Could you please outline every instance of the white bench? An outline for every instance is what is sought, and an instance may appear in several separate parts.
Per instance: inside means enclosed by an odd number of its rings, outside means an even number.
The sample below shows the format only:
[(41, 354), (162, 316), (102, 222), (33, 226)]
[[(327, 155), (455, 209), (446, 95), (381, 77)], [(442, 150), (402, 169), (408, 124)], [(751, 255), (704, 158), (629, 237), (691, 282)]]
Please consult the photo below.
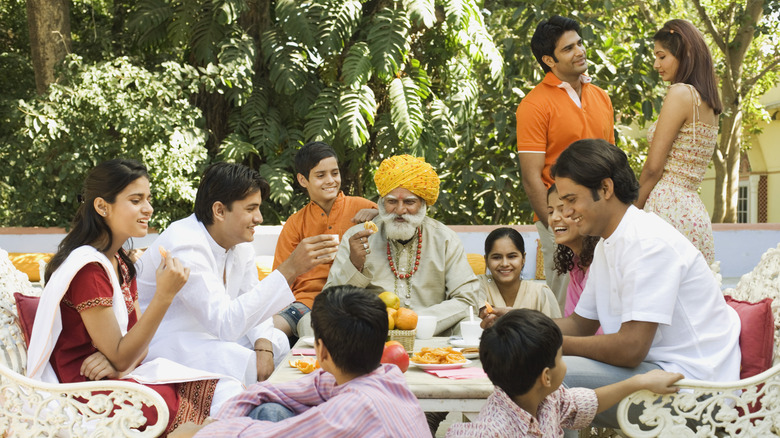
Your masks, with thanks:
[[(633, 437), (706, 437), (718, 436), (739, 437), (763, 437), (780, 435), (780, 349), (778, 345), (780, 341), (777, 331), (780, 326), (780, 245), (765, 252), (755, 269), (742, 277), (735, 289), (728, 289), (723, 292), (741, 301), (756, 302), (768, 297), (773, 299), (772, 310), (775, 319), (774, 358), (772, 368), (752, 377), (734, 382), (711, 382), (683, 379), (677, 384), (686, 391), (668, 395), (661, 395), (646, 391), (635, 392), (620, 403), (618, 409), (618, 420), (623, 434)], [(638, 408), (643, 409), (637, 424), (630, 421), (629, 410)]]
[[(164, 433), (170, 415), (161, 395), (146, 387), (132, 382), (110, 380), (64, 384), (48, 384), (26, 378), (26, 346), (18, 320), (13, 293), (18, 292), (30, 295), (35, 294), (26, 276), (15, 270), (9, 260), (6, 251), (0, 250), (0, 436), (95, 437), (156, 437)], [(138, 431), (146, 422), (141, 410), (144, 405), (157, 410), (158, 422), (154, 425)]]

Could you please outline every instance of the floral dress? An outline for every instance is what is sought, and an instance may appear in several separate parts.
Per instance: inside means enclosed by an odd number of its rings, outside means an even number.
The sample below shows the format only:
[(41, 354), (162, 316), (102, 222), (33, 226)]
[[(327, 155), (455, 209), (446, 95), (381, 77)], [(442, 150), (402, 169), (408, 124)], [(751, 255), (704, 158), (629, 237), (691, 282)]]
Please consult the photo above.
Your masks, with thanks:
[[(697, 192), (702, 182), (703, 178), (716, 146), (718, 126), (706, 124), (698, 120), (698, 108), (701, 103), (700, 95), (694, 87), (688, 84), (682, 84), (688, 88), (694, 98), (694, 122), (684, 124), (674, 140), (665, 164), (662, 176), (649, 195), (644, 208), (648, 212), (653, 212), (663, 218), (689, 239), (701, 252), (709, 265), (714, 262), (714, 240), (710, 217)], [(657, 121), (648, 129), (648, 141), (652, 143)]]

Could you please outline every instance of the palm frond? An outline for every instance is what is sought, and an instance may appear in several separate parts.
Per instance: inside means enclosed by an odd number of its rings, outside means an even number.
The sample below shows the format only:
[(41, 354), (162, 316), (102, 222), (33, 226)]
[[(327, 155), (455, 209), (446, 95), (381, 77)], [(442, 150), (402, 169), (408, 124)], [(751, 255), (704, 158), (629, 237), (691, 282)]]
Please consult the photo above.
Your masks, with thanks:
[(355, 89), (359, 88), (367, 83), (371, 77), (372, 71), (372, 66), (370, 60), (370, 52), (368, 46), (365, 42), (358, 42), (350, 48), (348, 53), (344, 61), (342, 68), (343, 83), (349, 87)]
[(127, 24), (130, 31), (136, 35), (136, 43), (143, 47), (147, 47), (156, 46), (166, 39), (168, 33), (167, 28), (174, 14), (173, 9), (169, 3), (163, 0), (140, 0), (131, 14)]
[(436, 21), (434, 0), (404, 0), (403, 5), (408, 12), (411, 19), (417, 26), (421, 26), (427, 28), (432, 28)]
[(271, 191), (270, 199), (284, 205), (288, 204), (292, 200), (293, 193), (291, 173), (280, 165), (274, 165), (267, 163), (260, 165), (259, 173), (268, 181)]
[(320, 45), (319, 50), (320, 55), (324, 57), (341, 52), (352, 35), (358, 27), (362, 14), (362, 6), (360, 1), (356, 0), (330, 0), (321, 5), (315, 10), (319, 12), (320, 16), (318, 20), (319, 26), (317, 34), (317, 39)]
[(394, 78), (389, 85), (389, 99), (391, 103), (391, 117), (396, 130), (401, 140), (410, 145), (415, 143), (419, 137), (422, 127), (424, 121), (422, 112), (420, 96), (418, 94), (418, 87), (410, 77)]
[(389, 81), (397, 74), (409, 50), (408, 33), (410, 24), (405, 11), (401, 10), (384, 9), (375, 14), (367, 38), (368, 43), (371, 53), (371, 61), (378, 77), (384, 81)]
[(292, 95), (304, 86), (308, 78), (307, 54), (304, 48), (292, 41), (278, 27), (262, 33), (261, 43), (266, 65), (270, 71), (270, 79), (276, 91), (284, 95)]
[(374, 120), (375, 97), (373, 91), (365, 85), (356, 90), (350, 89), (345, 89), (340, 97), (339, 114), (339, 135), (350, 148), (358, 148), (368, 140), (369, 136), (368, 124), (373, 124)]
[(300, 2), (293, 0), (276, 0), (275, 15), (285, 33), (298, 43), (308, 47), (315, 47), (316, 43), (314, 37), (316, 33), (316, 26), (313, 25), (309, 18), (308, 8)]
[(306, 122), (304, 126), (304, 136), (307, 141), (324, 141), (328, 143), (332, 143), (335, 137), (339, 124), (338, 116), (339, 112), (339, 94), (337, 89), (331, 87), (327, 87), (321, 90), (317, 98), (306, 116)]

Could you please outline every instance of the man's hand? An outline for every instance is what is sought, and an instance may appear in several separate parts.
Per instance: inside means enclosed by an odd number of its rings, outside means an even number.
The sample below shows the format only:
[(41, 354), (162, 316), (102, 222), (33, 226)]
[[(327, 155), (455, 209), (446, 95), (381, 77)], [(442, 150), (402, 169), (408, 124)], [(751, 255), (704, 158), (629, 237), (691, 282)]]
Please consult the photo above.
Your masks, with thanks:
[(321, 234), (323, 235), (312, 236), (302, 239), (290, 255), (277, 269), (281, 273), (286, 277), (288, 284), (292, 284), (298, 276), (308, 271), (318, 265), (328, 263), (332, 261), (338, 249), (339, 241), (329, 234)]
[(80, 375), (84, 376), (89, 380), (93, 381), (100, 380), (104, 378), (117, 379), (121, 377), (121, 374), (117, 371), (106, 357), (101, 352), (97, 351), (85, 359), (82, 364), (80, 370)]
[(356, 213), (354, 217), (350, 220), (354, 223), (357, 224), (372, 220), (378, 215), (379, 211), (375, 208), (368, 208), (366, 209), (362, 209)]
[(206, 418), (202, 425), (198, 425), (193, 422), (187, 422), (178, 427), (172, 432), (167, 437), (174, 438), (187, 438), (192, 437), (199, 431), (204, 427), (210, 423), (217, 421), (211, 418), (210, 418)]
[(506, 307), (494, 307), (492, 313), (488, 313), (485, 308), (481, 308), (479, 312), (479, 316), (482, 320), (480, 326), (484, 329), (491, 327), (497, 320), (501, 316), (512, 310), (512, 308)]
[(254, 346), (256, 357), (256, 362), (257, 378), (258, 382), (265, 381), (272, 373), (275, 367), (274, 362), (273, 347), (269, 339), (261, 338), (255, 341)]
[(374, 232), (371, 230), (361, 230), (349, 238), (350, 254), (350, 260), (358, 271), (362, 272), (365, 263), (366, 257), (372, 251), (368, 244), (368, 237)]

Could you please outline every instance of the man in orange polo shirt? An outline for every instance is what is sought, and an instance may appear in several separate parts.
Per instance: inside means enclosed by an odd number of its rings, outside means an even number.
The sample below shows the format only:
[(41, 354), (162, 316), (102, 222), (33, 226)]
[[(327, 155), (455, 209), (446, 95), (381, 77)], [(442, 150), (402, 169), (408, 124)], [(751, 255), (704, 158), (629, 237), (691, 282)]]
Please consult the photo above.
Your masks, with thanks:
[[(302, 209), (290, 216), (284, 225), (277, 242), (273, 266), (274, 270), (288, 258), (300, 241), (307, 237), (321, 235), (332, 235), (338, 241), (347, 229), (358, 223), (374, 218), (378, 213), (376, 203), (360, 197), (345, 196), (340, 190), (341, 178), (336, 153), (330, 146), (322, 142), (311, 142), (304, 145), (294, 157), (298, 183), (306, 190), (311, 202)], [(310, 311), (314, 299), (321, 291), (328, 277), (332, 261), (317, 266), (296, 278), (291, 287), (296, 301), (274, 317), (274, 326), (285, 333), (289, 337), (298, 337), (297, 326), (302, 316)]]
[(562, 151), (575, 141), (587, 138), (599, 138), (615, 144), (613, 107), (607, 93), (591, 83), (591, 79), (583, 74), (587, 71), (587, 56), (579, 32), (579, 24), (571, 19), (559, 16), (554, 16), (539, 23), (531, 40), (531, 47), (535, 57), (546, 74), (543, 80), (520, 103), (517, 110), (517, 132), (518, 154), (524, 188), (535, 214), (534, 219), (539, 233), (544, 259), (544, 269), (547, 283), (555, 294), (562, 310), (564, 308), (568, 279), (568, 275), (558, 275), (554, 270), (553, 258), (555, 247), (553, 232), (548, 226), (546, 192), (553, 182), (549, 171)]

